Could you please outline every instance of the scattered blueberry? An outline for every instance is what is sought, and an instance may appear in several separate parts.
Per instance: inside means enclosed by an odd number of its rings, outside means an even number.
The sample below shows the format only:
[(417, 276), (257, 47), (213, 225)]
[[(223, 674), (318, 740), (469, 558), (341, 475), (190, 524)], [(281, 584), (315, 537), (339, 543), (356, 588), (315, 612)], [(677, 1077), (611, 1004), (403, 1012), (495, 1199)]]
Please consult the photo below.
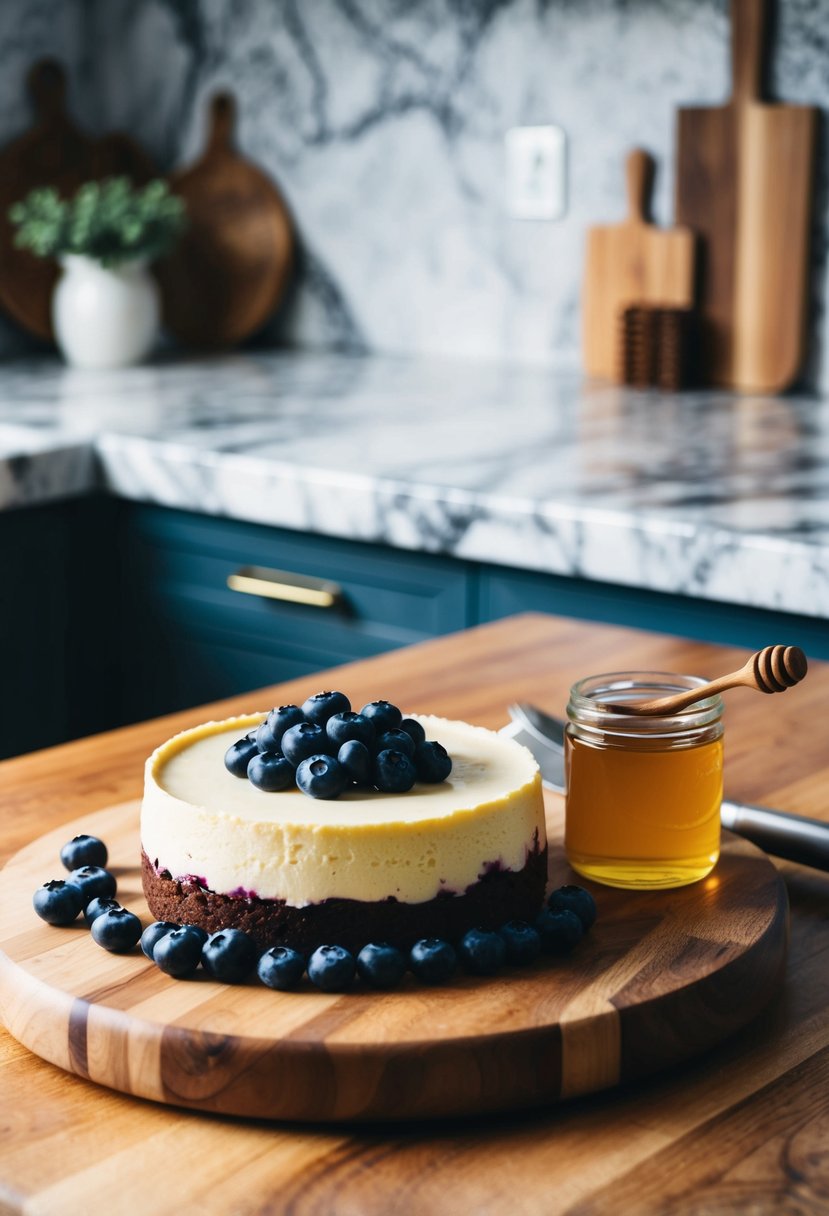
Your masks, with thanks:
[(251, 758), (257, 754), (258, 748), (256, 741), (247, 736), (238, 740), (229, 747), (225, 754), (224, 761), (226, 769), (234, 776), (242, 778), (247, 776), (247, 767)]
[(256, 752), (250, 760), (247, 771), (251, 784), (262, 791), (273, 792), (283, 790), (294, 784), (295, 777), (293, 765), (279, 752)]
[(156, 943), (165, 935), (180, 927), (177, 923), (162, 921), (155, 921), (143, 931), (140, 940), (141, 950), (147, 958), (154, 962), (153, 950)]
[(326, 992), (341, 992), (349, 988), (353, 981), (356, 968), (354, 956), (341, 945), (322, 945), (312, 953), (307, 966), (308, 977), (317, 987)]
[(412, 759), (404, 753), (393, 749), (387, 749), (380, 752), (375, 759), (374, 768), (374, 783), (378, 790), (388, 793), (402, 793), (411, 789), (417, 778), (417, 773)]
[(452, 771), (452, 760), (446, 750), (438, 741), (427, 741), (418, 745), (415, 752), (415, 762), (418, 780), (427, 783), (438, 783), (445, 780)]
[(305, 959), (296, 951), (286, 946), (276, 946), (263, 953), (258, 961), (257, 971), (260, 981), (270, 988), (282, 991), (290, 990), (298, 984), (305, 970)]
[(378, 755), (380, 751), (390, 749), (402, 752), (410, 758), (415, 756), (415, 744), (410, 735), (399, 729), (390, 729), (378, 737), (375, 746), (375, 751)]
[(296, 771), (296, 784), (303, 793), (318, 799), (334, 799), (344, 792), (350, 781), (349, 774), (336, 758), (321, 754), (307, 758), (300, 763)]
[(410, 718), (405, 718), (399, 724), (399, 729), (408, 734), (413, 740), (416, 746), (426, 741), (426, 735), (425, 730), (421, 724), (415, 720)]
[(91, 935), (97, 944), (114, 953), (123, 953), (131, 949), (139, 940), (142, 934), (141, 922), (136, 915), (121, 907), (108, 910), (94, 920), (91, 926)]
[(541, 938), (537, 929), (527, 922), (520, 920), (513, 920), (503, 925), (499, 931), (506, 948), (506, 958), (509, 963), (521, 965), (533, 961), (541, 952)]
[(203, 945), (201, 958), (204, 968), (211, 977), (221, 982), (230, 983), (238, 983), (244, 980), (253, 968), (257, 960), (258, 952), (254, 942), (244, 931), (231, 928), (221, 930), (211, 935)]
[(117, 883), (112, 873), (100, 867), (94, 866), (84, 866), (70, 872), (69, 880), (79, 886), (82, 890), (84, 906), (97, 896), (104, 898), (115, 896)]
[(281, 741), (284, 734), (290, 727), (301, 724), (305, 719), (302, 711), (297, 705), (284, 705), (271, 710), (266, 719), (260, 726), (256, 732), (257, 744), (260, 751), (281, 751)]
[(373, 988), (387, 990), (394, 988), (401, 982), (406, 970), (406, 957), (395, 947), (386, 943), (369, 943), (359, 952), (356, 962), (357, 973)]
[(105, 867), (108, 859), (108, 852), (105, 844), (99, 838), (85, 834), (76, 836), (62, 847), (60, 853), (60, 859), (66, 869), (70, 871), (86, 866)]
[(372, 756), (366, 745), (355, 740), (350, 740), (342, 745), (337, 754), (337, 758), (346, 771), (350, 780), (362, 785), (370, 784), (373, 766)]
[(198, 935), (203, 945), (208, 939), (209, 935), (207, 931), (200, 926), (192, 924), (185, 924), (180, 927), (189, 929), (194, 933)]
[(51, 925), (69, 925), (76, 919), (84, 904), (83, 893), (80, 887), (71, 880), (49, 880), (35, 891), (33, 897), (33, 907), (38, 916)]
[(118, 901), (111, 897), (94, 897), (86, 906), (84, 910), (84, 919), (87, 926), (90, 926), (97, 917), (107, 911), (113, 908), (117, 908), (121, 906)]
[(550, 954), (566, 954), (582, 939), (584, 932), (581, 920), (573, 911), (568, 910), (552, 911), (545, 909), (536, 917), (535, 926), (540, 934), (543, 952)]
[(480, 928), (473, 928), (466, 933), (459, 944), (458, 953), (465, 968), (470, 972), (477, 975), (494, 975), (506, 961), (507, 949), (504, 940), (498, 933)]
[(596, 920), (596, 906), (595, 901), (591, 893), (582, 887), (575, 885), (565, 885), (552, 892), (548, 899), (547, 904), (549, 910), (555, 912), (565, 910), (573, 911), (579, 918), (586, 932)]
[(153, 954), (153, 960), (162, 972), (175, 978), (187, 978), (193, 975), (199, 966), (202, 954), (202, 937), (193, 927), (183, 926), (164, 934), (156, 943)]
[(289, 728), (282, 737), (282, 753), (295, 768), (303, 761), (310, 756), (322, 753), (328, 753), (331, 749), (331, 745), (323, 726), (306, 722)]
[(326, 721), (325, 729), (328, 739), (338, 748), (348, 741), (358, 741), (368, 746), (373, 744), (376, 734), (375, 728), (370, 719), (360, 714), (349, 711), (335, 714)]
[(433, 984), (442, 983), (449, 979), (456, 969), (457, 957), (455, 950), (449, 942), (435, 938), (425, 938), (415, 943), (410, 952), (409, 964), (414, 974), (424, 982)]
[(302, 707), (302, 713), (307, 721), (323, 726), (332, 715), (349, 711), (351, 707), (350, 701), (342, 692), (334, 691), (323, 691), (312, 696), (305, 701)]
[(401, 711), (393, 704), (384, 700), (380, 700), (369, 703), (362, 708), (360, 713), (371, 720), (377, 733), (381, 734), (388, 730), (396, 728), (400, 724), (402, 717)]

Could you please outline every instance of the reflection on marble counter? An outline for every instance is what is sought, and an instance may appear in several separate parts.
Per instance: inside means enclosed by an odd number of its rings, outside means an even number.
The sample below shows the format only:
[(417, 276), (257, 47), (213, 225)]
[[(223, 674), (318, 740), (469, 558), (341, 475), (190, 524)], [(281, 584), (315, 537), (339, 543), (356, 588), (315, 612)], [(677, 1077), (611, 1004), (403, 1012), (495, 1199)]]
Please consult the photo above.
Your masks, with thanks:
[(587, 384), (578, 378), (512, 365), (292, 353), (235, 356), (101, 373), (71, 371), (52, 361), (9, 363), (0, 368), (0, 507), (39, 502), (104, 487), (125, 498), (328, 535), (814, 616), (829, 616), (829, 404), (817, 398), (739, 398), (723, 393), (660, 395)]

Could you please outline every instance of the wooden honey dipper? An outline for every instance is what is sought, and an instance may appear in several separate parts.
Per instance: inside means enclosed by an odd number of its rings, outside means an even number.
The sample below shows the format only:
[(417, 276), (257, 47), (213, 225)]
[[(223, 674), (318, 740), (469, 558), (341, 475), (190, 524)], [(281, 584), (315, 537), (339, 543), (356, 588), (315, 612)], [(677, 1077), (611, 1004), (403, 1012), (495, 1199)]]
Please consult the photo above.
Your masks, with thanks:
[(747, 687), (766, 693), (782, 692), (801, 681), (807, 673), (808, 665), (804, 652), (797, 646), (771, 645), (753, 654), (740, 669), (698, 687), (652, 700), (621, 705), (606, 705), (612, 711), (641, 715), (655, 714), (668, 715), (678, 712), (699, 701), (735, 687)]

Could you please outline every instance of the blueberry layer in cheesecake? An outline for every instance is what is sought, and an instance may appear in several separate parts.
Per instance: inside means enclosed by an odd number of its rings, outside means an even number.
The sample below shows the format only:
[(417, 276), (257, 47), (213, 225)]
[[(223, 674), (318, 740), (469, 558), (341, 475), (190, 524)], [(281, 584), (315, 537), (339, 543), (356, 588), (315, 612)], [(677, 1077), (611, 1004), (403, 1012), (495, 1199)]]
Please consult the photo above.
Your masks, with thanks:
[(198, 924), (210, 932), (233, 925), (250, 933), (262, 949), (281, 943), (306, 951), (326, 942), (356, 950), (369, 941), (386, 940), (404, 949), (426, 935), (456, 940), (474, 925), (495, 928), (512, 918), (533, 919), (541, 907), (546, 879), (546, 843), (540, 774), (532, 755), (517, 743), (477, 726), (425, 716), (417, 717), (429, 738), (438, 739), (452, 756), (452, 774), (440, 784), (417, 784), (403, 795), (353, 788), (333, 800), (308, 798), (296, 788), (268, 793), (226, 771), (223, 758), (230, 745), (265, 720), (262, 713), (202, 725), (176, 736), (157, 749), (147, 762), (141, 820), (143, 883), (150, 910), (158, 919)]

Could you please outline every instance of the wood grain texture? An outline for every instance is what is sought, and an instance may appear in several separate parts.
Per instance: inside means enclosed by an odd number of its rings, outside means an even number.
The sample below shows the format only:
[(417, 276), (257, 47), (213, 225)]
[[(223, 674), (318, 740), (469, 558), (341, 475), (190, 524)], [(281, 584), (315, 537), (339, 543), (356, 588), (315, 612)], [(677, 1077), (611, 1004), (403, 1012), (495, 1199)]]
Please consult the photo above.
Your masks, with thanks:
[[(37, 920), (30, 895), (47, 877), (62, 872), (56, 862), (62, 842), (85, 830), (107, 841), (121, 901), (149, 924), (153, 920), (140, 894), (138, 804), (128, 802), (45, 834), (11, 859), (0, 876), (0, 1016), (13, 1035), (39, 1055), (90, 1080), (139, 1096), (226, 1114), (319, 1121), (443, 1117), (539, 1105), (605, 1088), (665, 1067), (712, 1045), (751, 1019), (772, 996), (783, 974), (787, 918), (786, 892), (773, 865), (753, 846), (730, 837), (712, 878), (670, 893), (630, 894), (594, 887), (600, 922), (568, 959), (547, 959), (489, 980), (462, 976), (438, 990), (407, 978), (399, 991), (381, 994), (358, 988), (343, 996), (324, 996), (306, 982), (296, 993), (274, 993), (254, 981), (238, 987), (215, 984), (202, 975), (185, 984), (164, 977), (137, 949), (128, 956), (109, 956), (95, 946), (83, 924), (59, 931)], [(563, 862), (561, 799), (550, 796), (551, 886), (580, 881)]]
[(64, 197), (71, 196), (83, 182), (122, 174), (141, 184), (154, 176), (153, 164), (141, 147), (126, 134), (112, 133), (102, 138), (92, 138), (77, 128), (66, 109), (66, 82), (62, 67), (56, 61), (42, 60), (33, 65), (26, 80), (36, 119), (32, 128), (0, 151), (0, 306), (22, 327), (43, 340), (52, 340), (51, 297), (60, 271), (55, 259), (43, 259), (14, 245), (15, 231), (8, 218), (8, 208), (38, 186), (53, 186)]
[(694, 235), (688, 228), (660, 229), (648, 219), (654, 171), (653, 159), (641, 149), (634, 149), (628, 155), (626, 165), (628, 216), (621, 224), (593, 227), (588, 231), (583, 292), (583, 353), (586, 374), (622, 382), (624, 369), (622, 354), (623, 320), (625, 309), (638, 305), (657, 307), (689, 308), (694, 302)]
[(209, 350), (229, 347), (256, 333), (273, 314), (287, 289), (294, 261), (293, 227), (285, 204), (273, 181), (234, 149), (235, 104), (230, 94), (219, 94), (211, 101), (207, 147), (197, 163), (170, 176), (170, 186), (187, 204), (188, 227), (173, 253), (156, 265), (161, 288), (164, 325), (185, 345)]
[[(460, 1211), (492, 1216), (555, 1216), (583, 1212), (809, 1213), (826, 1211), (825, 1140), (829, 1116), (829, 976), (826, 921), (829, 875), (782, 862), (791, 910), (789, 958), (783, 991), (753, 1022), (704, 1056), (640, 1082), (526, 1114), (395, 1125), (301, 1127), (214, 1117), (121, 1095), (56, 1069), (0, 1031), (0, 1212), (50, 1213), (82, 1209), (90, 1195), (113, 1216), (180, 1216), (181, 1211), (226, 1215), (357, 1216)], [(366, 702), (382, 692), (406, 703), (496, 728), (506, 721), (506, 703), (523, 698), (560, 714), (573, 681), (595, 671), (657, 668), (709, 676), (739, 666), (745, 652), (645, 632), (525, 615), (338, 669), (318, 682), (345, 686)], [(143, 758), (163, 739), (198, 720), (241, 712), (264, 702), (294, 700), (309, 688), (307, 678), (0, 764), (0, 862), (62, 822), (141, 796)], [(726, 712), (726, 788), (730, 796), (828, 820), (829, 754), (824, 709), (829, 697), (829, 665), (812, 663), (808, 679), (785, 699), (740, 698)]]
[(683, 108), (678, 111), (676, 201), (676, 218), (701, 235), (700, 291), (703, 372), (708, 382), (747, 391), (779, 391), (791, 385), (801, 367), (805, 347), (810, 219), (818, 109), (814, 107), (761, 103), (762, 63), (765, 51), (766, 0), (732, 0), (733, 95), (720, 107)]

